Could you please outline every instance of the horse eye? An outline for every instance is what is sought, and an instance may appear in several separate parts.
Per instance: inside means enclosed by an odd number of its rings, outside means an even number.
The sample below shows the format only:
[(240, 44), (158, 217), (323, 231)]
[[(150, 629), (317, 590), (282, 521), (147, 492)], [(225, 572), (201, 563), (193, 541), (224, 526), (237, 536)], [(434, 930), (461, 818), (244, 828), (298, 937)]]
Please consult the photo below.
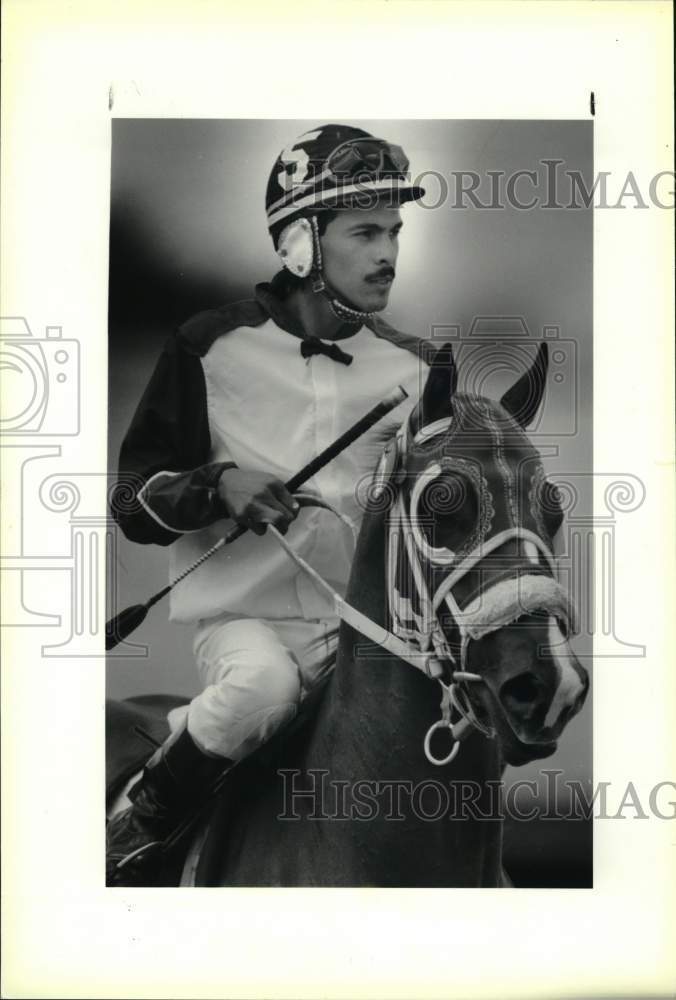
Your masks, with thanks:
[(560, 510), (561, 504), (561, 495), (558, 487), (548, 479), (544, 479), (540, 491), (540, 499), (546, 511), (556, 511)]
[(421, 496), (420, 505), (421, 513), (432, 515), (456, 515), (460, 513), (471, 498), (473, 493), (473, 488), (466, 478), (455, 473), (444, 473), (433, 480), (424, 490)]
[(421, 527), (429, 543), (434, 547), (445, 547), (454, 550), (459, 549), (475, 528), (478, 519), (479, 503), (475, 488), (467, 477), (453, 472), (446, 472), (428, 484), (421, 495), (417, 513)]
[(563, 521), (563, 516), (561, 494), (557, 486), (545, 478), (542, 482), (539, 491), (538, 499), (541, 507), (545, 522), (551, 538), (555, 536)]

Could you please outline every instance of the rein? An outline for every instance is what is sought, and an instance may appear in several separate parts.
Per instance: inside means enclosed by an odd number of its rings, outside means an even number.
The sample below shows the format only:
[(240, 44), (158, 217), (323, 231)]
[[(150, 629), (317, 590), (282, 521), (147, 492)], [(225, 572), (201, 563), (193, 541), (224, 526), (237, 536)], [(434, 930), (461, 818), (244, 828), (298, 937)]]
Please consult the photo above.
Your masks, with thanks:
[[(345, 601), (318, 572), (300, 557), (272, 524), (267, 527), (290, 557), (332, 600), (337, 616), (376, 644), (438, 682), (442, 690), (440, 719), (429, 728), (424, 739), (424, 752), (430, 763), (440, 766), (449, 763), (458, 753), (461, 742), (474, 728), (490, 739), (495, 737), (495, 730), (478, 719), (469, 699), (466, 683), (484, 682), (482, 676), (465, 670), (469, 641), (502, 627), (531, 610), (549, 608), (568, 623), (574, 620), (574, 610), (560, 585), (555, 579), (556, 563), (548, 547), (536, 533), (522, 527), (507, 528), (480, 542), (458, 561), (449, 549), (433, 549), (423, 537), (417, 521), (416, 506), (423, 488), (417, 483), (411, 495), (411, 511), (407, 510), (402, 489), (398, 490), (390, 518), (390, 551), (388, 561), (388, 597), (393, 630), (386, 629)], [(515, 597), (511, 582), (502, 581), (491, 586), (483, 596), (498, 594), (504, 601), (503, 611), (487, 616), (480, 597), (463, 609), (459, 607), (453, 594), (454, 587), (487, 556), (512, 540), (529, 543), (544, 559), (551, 576), (529, 574), (518, 578), (522, 592)], [(393, 548), (403, 539), (423, 616), (416, 616), (416, 629), (402, 625), (401, 602), (410, 610), (410, 601), (397, 593)], [(374, 499), (380, 498), (388, 486), (387, 473), (401, 468), (408, 449), (408, 424), (405, 420), (392, 444), (386, 448), (375, 475)], [(438, 617), (442, 604), (448, 609), (461, 637), (460, 664), (456, 661)], [(456, 564), (431, 594), (425, 579), (423, 558), (438, 565)], [(421, 429), (414, 437), (413, 445), (446, 434), (453, 418), (446, 418)], [(439, 729), (448, 730), (453, 741), (450, 752), (443, 758), (434, 757), (431, 748), (432, 735)], [(352, 521), (329, 504), (311, 494), (296, 494), (303, 504), (319, 506), (332, 512), (356, 534)], [(432, 462), (425, 471), (426, 478), (439, 476), (442, 467)], [(452, 664), (450, 683), (444, 683), (445, 663)], [(452, 721), (453, 710), (460, 716), (456, 722)]]

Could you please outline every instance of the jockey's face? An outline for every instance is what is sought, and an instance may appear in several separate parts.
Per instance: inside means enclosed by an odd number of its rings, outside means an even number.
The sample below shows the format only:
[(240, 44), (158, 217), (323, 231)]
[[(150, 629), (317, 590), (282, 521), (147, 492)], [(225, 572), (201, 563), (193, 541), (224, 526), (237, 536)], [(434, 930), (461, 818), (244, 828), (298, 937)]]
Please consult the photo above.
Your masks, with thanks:
[(398, 239), (402, 224), (399, 208), (393, 207), (377, 207), (369, 210), (341, 209), (328, 225), (321, 241), (324, 275), (328, 284), (348, 304), (364, 312), (379, 311), (386, 307), (395, 270), (398, 253)]

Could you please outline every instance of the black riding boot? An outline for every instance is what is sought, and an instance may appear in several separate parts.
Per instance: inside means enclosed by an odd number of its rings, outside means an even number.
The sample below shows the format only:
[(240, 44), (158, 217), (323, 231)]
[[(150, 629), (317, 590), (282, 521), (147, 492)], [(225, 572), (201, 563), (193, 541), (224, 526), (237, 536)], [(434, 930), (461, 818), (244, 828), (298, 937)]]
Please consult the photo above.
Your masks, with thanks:
[(186, 729), (174, 741), (164, 745), (145, 767), (141, 777), (128, 793), (133, 805), (112, 819), (107, 825), (106, 871), (106, 885), (111, 886), (147, 886), (152, 884), (161, 864), (163, 842), (191, 812), (205, 801), (217, 778), (232, 766), (232, 762), (224, 757), (209, 757), (198, 748)]

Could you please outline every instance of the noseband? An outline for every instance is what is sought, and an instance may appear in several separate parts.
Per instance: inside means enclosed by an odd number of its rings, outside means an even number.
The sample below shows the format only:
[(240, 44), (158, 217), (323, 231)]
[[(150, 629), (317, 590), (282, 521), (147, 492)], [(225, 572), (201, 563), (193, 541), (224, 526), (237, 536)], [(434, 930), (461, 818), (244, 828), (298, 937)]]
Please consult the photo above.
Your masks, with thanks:
[[(409, 450), (408, 420), (404, 422), (395, 438), (384, 451), (369, 493), (376, 506), (386, 493), (390, 500), (387, 589), (391, 631), (376, 623), (349, 604), (295, 551), (272, 524), (267, 528), (298, 566), (332, 597), (337, 616), (384, 649), (438, 681), (442, 689), (441, 718), (430, 727), (424, 739), (425, 755), (435, 765), (447, 764), (458, 754), (460, 743), (474, 728), (488, 738), (495, 738), (495, 729), (478, 719), (470, 700), (467, 684), (485, 681), (480, 675), (466, 670), (468, 643), (503, 627), (531, 611), (546, 611), (564, 621), (570, 631), (575, 629), (575, 612), (569, 597), (555, 578), (556, 562), (549, 548), (539, 536), (528, 529), (515, 526), (499, 531), (488, 539), (481, 537), (476, 545), (460, 558), (448, 549), (435, 549), (427, 543), (420, 528), (417, 507), (426, 479), (435, 478), (443, 471), (438, 463), (430, 463), (412, 492), (409, 510), (401, 486), (404, 463)], [(530, 543), (543, 558), (550, 575), (532, 573), (497, 582), (461, 610), (454, 595), (454, 588), (467, 574), (479, 566), (486, 557), (512, 540)], [(412, 440), (413, 446), (447, 434), (453, 418), (445, 418), (420, 429)], [(460, 636), (459, 664), (438, 618), (443, 605), (449, 612)], [(405, 551), (415, 594), (401, 595), (397, 588), (397, 558)], [(431, 749), (432, 735), (439, 729), (448, 729), (454, 742), (448, 756), (435, 758)], [(425, 563), (436, 567), (453, 565), (431, 593), (426, 581)], [(327, 508), (355, 529), (347, 518), (322, 500), (304, 495), (305, 502)], [(419, 613), (414, 612), (411, 597), (415, 599)], [(450, 664), (450, 683), (443, 682), (449, 673)], [(454, 710), (460, 718), (452, 722)]]

